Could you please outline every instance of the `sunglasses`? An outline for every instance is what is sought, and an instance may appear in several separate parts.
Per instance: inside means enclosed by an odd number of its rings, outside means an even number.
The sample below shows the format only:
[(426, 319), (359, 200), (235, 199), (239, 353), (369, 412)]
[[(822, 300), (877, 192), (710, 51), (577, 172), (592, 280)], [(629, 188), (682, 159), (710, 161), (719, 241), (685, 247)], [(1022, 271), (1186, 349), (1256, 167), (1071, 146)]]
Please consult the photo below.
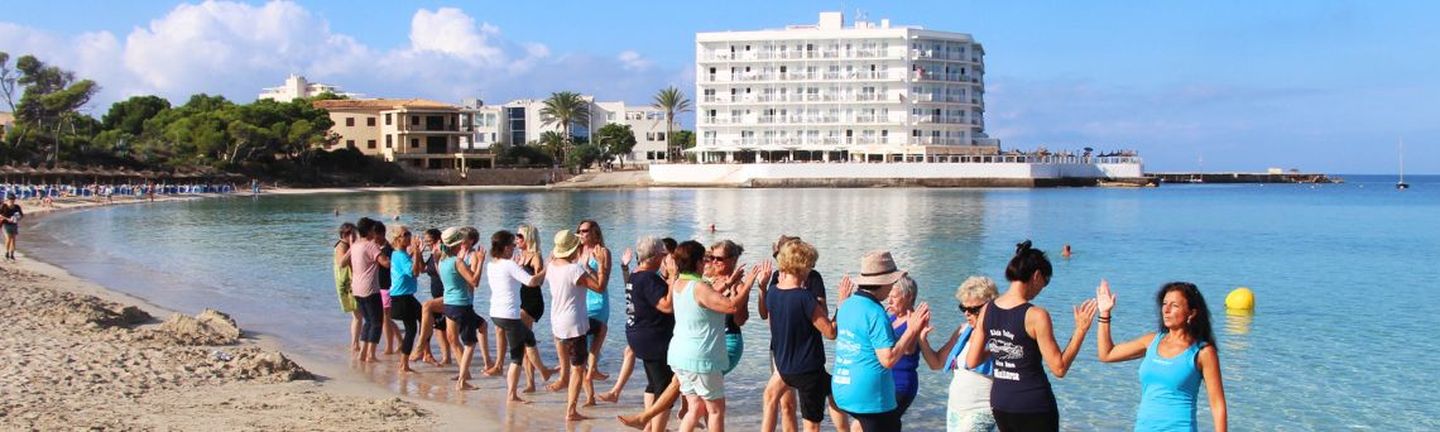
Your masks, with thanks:
[(983, 307), (985, 305), (973, 306), (965, 306), (962, 304), (958, 306), (963, 313), (973, 315), (978, 315)]
[(580, 228), (582, 229), (578, 229), (577, 232), (579, 234), (585, 234), (590, 232), (591, 230), (587, 228)]
[(708, 255), (703, 258), (707, 262), (722, 262), (727, 259), (725, 257)]

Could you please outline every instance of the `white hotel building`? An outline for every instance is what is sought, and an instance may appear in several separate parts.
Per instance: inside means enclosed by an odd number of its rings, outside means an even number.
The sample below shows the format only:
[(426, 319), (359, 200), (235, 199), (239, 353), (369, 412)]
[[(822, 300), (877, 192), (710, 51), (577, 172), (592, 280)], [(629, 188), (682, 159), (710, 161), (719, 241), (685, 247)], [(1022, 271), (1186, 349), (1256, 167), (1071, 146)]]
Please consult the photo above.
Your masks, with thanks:
[(968, 34), (929, 30), (911, 26), (892, 26), (888, 19), (877, 22), (858, 21), (846, 28), (841, 12), (822, 12), (817, 25), (794, 25), (774, 30), (698, 33), (696, 37), (697, 146), (691, 150), (703, 162), (828, 161), (946, 162), (999, 153), (999, 141), (984, 134), (984, 48)]
[[(486, 149), (497, 143), (504, 145), (523, 145), (538, 141), (544, 132), (561, 132), (560, 124), (547, 124), (541, 113), (545, 105), (543, 99), (520, 99), (497, 105), (485, 105), (477, 99), (465, 101), (462, 118), (462, 127), (473, 132), (473, 144), (462, 142), (462, 146)], [(591, 95), (583, 95), (583, 99), (589, 103), (590, 121), (572, 125), (571, 133), (574, 137), (589, 140), (605, 125), (613, 123), (630, 125), (637, 143), (624, 162), (648, 163), (652, 161), (661, 161), (665, 159), (666, 126), (664, 120), (664, 112), (647, 105), (627, 105), (624, 101), (598, 102)]]

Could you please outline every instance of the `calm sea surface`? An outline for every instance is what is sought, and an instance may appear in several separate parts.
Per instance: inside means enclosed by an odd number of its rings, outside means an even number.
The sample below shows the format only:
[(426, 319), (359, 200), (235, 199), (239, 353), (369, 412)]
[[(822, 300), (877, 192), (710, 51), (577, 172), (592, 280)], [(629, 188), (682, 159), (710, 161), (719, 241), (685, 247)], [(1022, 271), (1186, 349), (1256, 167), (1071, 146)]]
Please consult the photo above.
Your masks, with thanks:
[[(1068, 307), (1092, 296), (1099, 279), (1108, 278), (1120, 295), (1114, 323), (1117, 338), (1136, 337), (1156, 326), (1155, 291), (1168, 280), (1198, 283), (1213, 308), (1232, 426), (1236, 430), (1437, 430), (1440, 422), (1434, 381), (1440, 374), (1435, 332), (1440, 326), (1440, 265), (1440, 177), (1414, 177), (1412, 191), (1395, 192), (1392, 177), (1351, 176), (1344, 185), (1169, 185), (1154, 189), (937, 190), (891, 189), (551, 191), (452, 191), (252, 197), (105, 208), (46, 217), (28, 229), (32, 252), (79, 275), (184, 312), (212, 306), (233, 314), (245, 328), (278, 336), (288, 348), (338, 359), (345, 347), (348, 317), (338, 311), (328, 259), (338, 223), (369, 215), (413, 227), (476, 226), (485, 234), (527, 222), (540, 226), (547, 251), (552, 234), (587, 218), (599, 220), (615, 256), (641, 234), (656, 234), (710, 242), (732, 238), (747, 247), (744, 263), (769, 257), (769, 243), (781, 233), (797, 234), (816, 245), (832, 300), (841, 274), (857, 272), (859, 256), (869, 249), (889, 249), (920, 283), (921, 299), (934, 305), (937, 346), (962, 321), (952, 294), (968, 275), (987, 275), (1000, 280), (1015, 243), (1027, 238), (1051, 253), (1056, 268), (1053, 282), (1035, 302), (1051, 310), (1062, 347), (1074, 324)], [(1138, 402), (1137, 363), (1102, 364), (1095, 360), (1093, 331), (1069, 376), (1054, 382), (1066, 430), (1128, 429)], [(758, 420), (760, 389), (767, 374), (768, 329), (757, 318), (745, 327), (747, 355), (727, 381), (733, 425), (749, 425)], [(913, 430), (942, 430), (947, 376), (922, 369), (921, 395), (905, 419)], [(624, 293), (615, 288), (603, 370), (616, 371), (623, 343)], [(1255, 290), (1258, 305), (1254, 315), (1230, 316), (1222, 309), (1226, 292), (1242, 285)], [(544, 355), (553, 364), (547, 315), (536, 328)], [(625, 399), (635, 406), (645, 379), (638, 369)], [(1211, 422), (1203, 394), (1198, 415), (1204, 431)], [(1075, 257), (1061, 260), (1057, 251), (1066, 243), (1073, 245)], [(488, 310), (482, 287), (476, 310)], [(615, 422), (593, 421), (597, 429), (611, 429)]]

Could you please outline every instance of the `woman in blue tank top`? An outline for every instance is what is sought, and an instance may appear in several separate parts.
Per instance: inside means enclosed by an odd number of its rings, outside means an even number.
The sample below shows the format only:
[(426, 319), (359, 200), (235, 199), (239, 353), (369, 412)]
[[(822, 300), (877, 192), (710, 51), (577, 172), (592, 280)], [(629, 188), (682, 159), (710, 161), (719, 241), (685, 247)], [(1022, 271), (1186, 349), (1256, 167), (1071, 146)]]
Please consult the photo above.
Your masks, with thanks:
[(1056, 342), (1050, 315), (1045, 309), (1030, 303), (1049, 283), (1053, 270), (1043, 251), (1031, 248), (1031, 242), (1027, 240), (1017, 245), (1017, 252), (1007, 266), (1005, 274), (1010, 286), (1006, 292), (985, 306), (977, 320), (978, 326), (972, 333), (970, 343), (983, 349), (967, 351), (966, 368), (976, 368), (988, 358), (993, 360), (993, 382), (990, 399), (996, 425), (1000, 431), (1059, 431), (1058, 406), (1043, 367), (1048, 367), (1057, 378), (1063, 378), (1076, 358), (1096, 312), (1096, 301), (1092, 299), (1074, 307), (1075, 329), (1065, 349), (1061, 350)]
[(1172, 282), (1162, 287), (1156, 298), (1160, 316), (1159, 330), (1117, 345), (1112, 341), (1110, 323), (1116, 297), (1110, 290), (1107, 282), (1103, 280), (1097, 290), (1097, 304), (1100, 315), (1097, 342), (1099, 360), (1103, 362), (1120, 362), (1144, 358), (1138, 370), (1142, 391), (1135, 424), (1135, 431), (1197, 431), (1195, 413), (1200, 384), (1204, 381), (1209, 399), (1215, 431), (1228, 431), (1228, 418), (1218, 355), (1206, 302), (1196, 286), (1186, 282)]

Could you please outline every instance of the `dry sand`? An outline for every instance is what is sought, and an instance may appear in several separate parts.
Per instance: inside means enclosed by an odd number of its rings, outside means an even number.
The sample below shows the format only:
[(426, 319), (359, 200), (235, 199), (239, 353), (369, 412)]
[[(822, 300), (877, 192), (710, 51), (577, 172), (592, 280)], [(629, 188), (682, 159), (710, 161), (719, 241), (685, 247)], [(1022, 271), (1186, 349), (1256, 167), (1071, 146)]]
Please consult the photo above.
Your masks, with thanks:
[(0, 429), (9, 430), (424, 430), (437, 428), (439, 418), (415, 403), (397, 398), (370, 398), (331, 391), (285, 355), (241, 338), (240, 329), (224, 314), (208, 310), (198, 318), (174, 316), (161, 323), (140, 307), (113, 302), (87, 293), (82, 281), (60, 278), (33, 269), (34, 263), (6, 263), (0, 267), (0, 300), (10, 309), (6, 330), (0, 333), (0, 387), (6, 389), (0, 399)]

